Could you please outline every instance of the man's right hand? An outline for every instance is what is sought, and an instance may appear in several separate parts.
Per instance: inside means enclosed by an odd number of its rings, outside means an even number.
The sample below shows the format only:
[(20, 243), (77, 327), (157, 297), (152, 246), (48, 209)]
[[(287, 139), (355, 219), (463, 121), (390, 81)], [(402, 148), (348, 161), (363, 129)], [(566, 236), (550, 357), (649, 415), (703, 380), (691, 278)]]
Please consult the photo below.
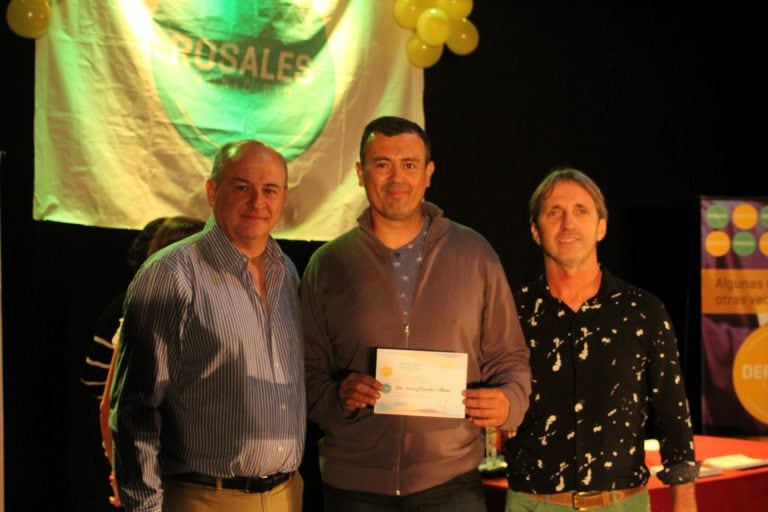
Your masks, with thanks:
[(379, 391), (383, 390), (383, 385), (371, 376), (353, 372), (348, 375), (341, 383), (339, 389), (339, 396), (343, 409), (348, 412), (374, 405), (381, 395)]

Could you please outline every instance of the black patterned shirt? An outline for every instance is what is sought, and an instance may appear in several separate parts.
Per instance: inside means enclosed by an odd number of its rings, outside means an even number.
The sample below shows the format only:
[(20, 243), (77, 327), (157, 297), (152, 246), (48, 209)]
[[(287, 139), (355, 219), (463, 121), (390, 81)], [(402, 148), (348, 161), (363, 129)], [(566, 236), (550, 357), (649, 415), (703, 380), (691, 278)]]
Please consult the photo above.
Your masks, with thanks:
[(530, 406), (517, 433), (506, 445), (509, 488), (514, 491), (542, 494), (576, 491), (622, 489), (645, 484), (650, 474), (645, 464), (644, 443), (646, 422), (651, 416), (660, 445), (664, 469), (658, 476), (666, 483), (685, 483), (695, 480), (698, 470), (694, 457), (692, 425), (680, 367), (675, 334), (664, 305), (656, 297), (613, 276), (604, 269), (598, 294), (585, 302), (577, 313), (551, 295), (543, 276), (518, 292), (515, 297), (521, 322), (529, 348), (533, 382)]

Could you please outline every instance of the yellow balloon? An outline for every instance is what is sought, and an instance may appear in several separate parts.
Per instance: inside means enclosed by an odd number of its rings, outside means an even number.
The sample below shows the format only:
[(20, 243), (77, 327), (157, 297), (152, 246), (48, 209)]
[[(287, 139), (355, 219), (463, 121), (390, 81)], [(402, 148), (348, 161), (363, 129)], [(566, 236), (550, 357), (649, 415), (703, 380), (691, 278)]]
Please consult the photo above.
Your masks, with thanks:
[(465, 18), (459, 21), (452, 22), (452, 27), (451, 34), (446, 42), (446, 46), (454, 53), (458, 55), (466, 55), (474, 51), (478, 45), (479, 41), (479, 32), (472, 22)]
[(447, 41), (451, 33), (451, 21), (447, 14), (441, 10), (436, 8), (428, 8), (419, 15), (417, 22), (416, 29), (419, 38), (428, 45), (436, 46), (441, 45)]
[(393, 7), (393, 14), (396, 21), (401, 27), (412, 29), (416, 27), (418, 17), (426, 9), (433, 6), (435, 0), (396, 0)]
[(9, 4), (6, 11), (6, 19), (9, 27), (13, 32), (22, 37), (33, 39), (41, 37), (47, 32), (50, 20), (50, 2), (41, 0), (12, 0)]
[(473, 8), (473, 0), (436, 0), (434, 6), (444, 11), (452, 21), (458, 21), (469, 16)]
[(421, 68), (426, 68), (435, 64), (441, 57), (443, 50), (443, 45), (435, 46), (429, 45), (422, 41), (415, 32), (409, 39), (406, 44), (406, 55), (410, 63), (415, 66)]

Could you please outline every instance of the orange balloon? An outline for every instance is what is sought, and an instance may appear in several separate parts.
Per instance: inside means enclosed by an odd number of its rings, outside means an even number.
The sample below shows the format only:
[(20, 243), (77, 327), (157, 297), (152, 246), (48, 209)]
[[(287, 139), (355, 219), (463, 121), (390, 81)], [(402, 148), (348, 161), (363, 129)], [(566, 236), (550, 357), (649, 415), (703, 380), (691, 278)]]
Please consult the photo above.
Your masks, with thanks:
[(406, 44), (406, 55), (410, 63), (415, 66), (421, 68), (426, 68), (435, 64), (441, 57), (443, 50), (443, 45), (435, 46), (429, 45), (422, 41), (415, 32), (409, 39)]
[(478, 45), (479, 41), (479, 32), (472, 22), (465, 18), (459, 21), (453, 22), (451, 34), (446, 42), (446, 46), (454, 53), (458, 55), (466, 55), (474, 51)]

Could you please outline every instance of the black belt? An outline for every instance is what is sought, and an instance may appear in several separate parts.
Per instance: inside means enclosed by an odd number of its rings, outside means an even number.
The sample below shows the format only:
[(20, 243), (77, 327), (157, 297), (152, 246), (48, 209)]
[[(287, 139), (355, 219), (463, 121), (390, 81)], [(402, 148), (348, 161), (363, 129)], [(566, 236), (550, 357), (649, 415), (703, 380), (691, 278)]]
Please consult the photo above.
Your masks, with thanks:
[(215, 477), (198, 473), (183, 473), (181, 474), (172, 474), (162, 475), (167, 479), (188, 483), (202, 485), (218, 489), (230, 489), (239, 490), (246, 493), (260, 493), (267, 492), (289, 479), (292, 473), (275, 473), (270, 475), (259, 477), (244, 477), (222, 478)]

